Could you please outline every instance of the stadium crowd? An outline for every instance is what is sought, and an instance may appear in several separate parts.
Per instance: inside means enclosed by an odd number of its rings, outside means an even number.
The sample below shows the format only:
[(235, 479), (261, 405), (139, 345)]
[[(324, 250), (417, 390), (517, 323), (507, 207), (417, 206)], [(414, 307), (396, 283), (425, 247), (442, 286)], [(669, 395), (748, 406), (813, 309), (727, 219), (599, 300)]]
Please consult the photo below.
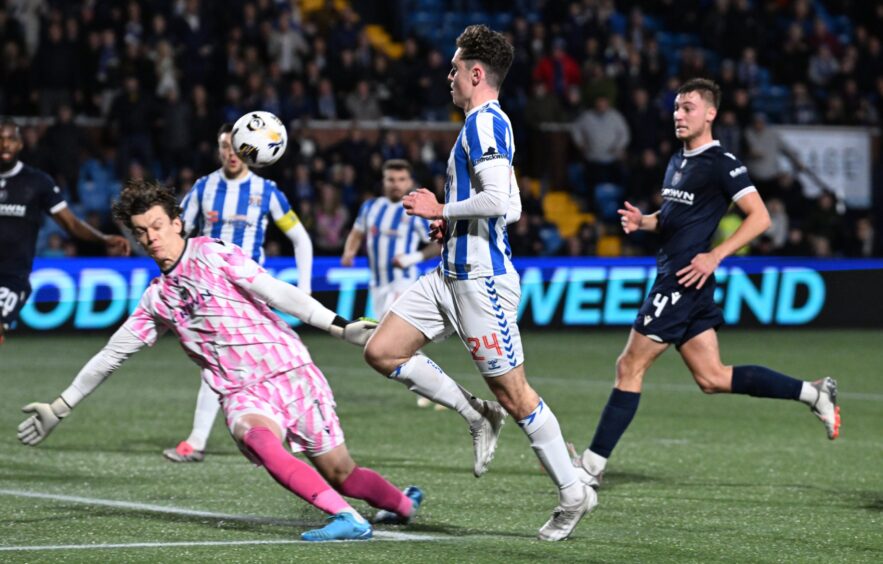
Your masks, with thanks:
[[(868, 210), (843, 210), (832, 193), (808, 199), (795, 175), (778, 169), (779, 153), (788, 154), (770, 123), (879, 126), (883, 115), (883, 4), (856, 1), (656, 0), (640, 3), (605, 0), (525, 2), (401, 1), (399, 25), (406, 30), (400, 58), (373, 47), (364, 24), (375, 2), (315, 2), (318, 8), (306, 10), (306, 2), (271, 0), (77, 0), (7, 0), (0, 8), (0, 115), (49, 118), (25, 121), (23, 161), (49, 172), (91, 225), (111, 231), (110, 204), (126, 178), (160, 178), (185, 194), (196, 178), (217, 168), (217, 127), (257, 108), (275, 113), (290, 125), (289, 149), (282, 162), (259, 173), (277, 181), (308, 228), (319, 254), (339, 254), (361, 201), (379, 192), (382, 162), (393, 157), (410, 159), (417, 183), (442, 193), (448, 148), (423, 132), (382, 131), (373, 142), (355, 124), (342, 141), (320, 145), (306, 120), (454, 121), (463, 117), (452, 105), (447, 80), (451, 44), (433, 10), (460, 9), (443, 17), (456, 31), (477, 18), (508, 32), (515, 49), (515, 61), (504, 86), (501, 99), (520, 141), (515, 161), (522, 178), (524, 215), (508, 234), (515, 255), (588, 255), (608, 253), (599, 240), (622, 237), (608, 203), (627, 199), (644, 209), (658, 209), (664, 164), (675, 148), (670, 112), (676, 88), (685, 79), (701, 76), (716, 79), (724, 93), (714, 136), (745, 161), (771, 212), (773, 227), (746, 253), (805, 256), (881, 256), (880, 231)], [(567, 190), (593, 218), (566, 240), (544, 215), (541, 197), (546, 190)], [(563, 185), (551, 185), (545, 150), (549, 122), (569, 126)], [(68, 241), (49, 222), (40, 246), (42, 256), (92, 255), (104, 250)], [(615, 253), (648, 255), (657, 244), (648, 236), (622, 240)], [(279, 234), (269, 240), (267, 254), (286, 254), (287, 240)], [(720, 224), (724, 233), (739, 226), (735, 213)]]

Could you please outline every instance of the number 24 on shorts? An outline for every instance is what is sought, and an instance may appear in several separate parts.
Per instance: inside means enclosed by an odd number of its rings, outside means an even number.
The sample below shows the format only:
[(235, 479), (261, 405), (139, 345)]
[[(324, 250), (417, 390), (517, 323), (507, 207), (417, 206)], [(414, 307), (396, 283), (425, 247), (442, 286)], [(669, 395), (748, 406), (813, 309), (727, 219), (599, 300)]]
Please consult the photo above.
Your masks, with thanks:
[(503, 351), (499, 343), (497, 333), (493, 331), (491, 334), (480, 337), (469, 337), (466, 340), (470, 348), (470, 352), (474, 360), (481, 361), (485, 360), (485, 357), (478, 354), (479, 349), (484, 345), (484, 348), (489, 351), (492, 350), (496, 350), (497, 356), (502, 357), (504, 356)]

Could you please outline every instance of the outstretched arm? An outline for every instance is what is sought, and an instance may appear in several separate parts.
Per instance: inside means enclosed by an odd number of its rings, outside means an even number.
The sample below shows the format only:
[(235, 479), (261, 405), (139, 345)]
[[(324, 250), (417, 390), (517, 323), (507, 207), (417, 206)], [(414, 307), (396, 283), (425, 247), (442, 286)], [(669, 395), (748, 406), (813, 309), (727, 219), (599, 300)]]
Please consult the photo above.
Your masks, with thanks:
[(297, 318), (311, 325), (356, 345), (363, 346), (376, 326), (377, 323), (363, 320), (347, 321), (298, 288), (276, 279), (264, 271), (249, 279), (234, 280), (241, 288), (269, 305)]
[(700, 253), (693, 258), (690, 264), (677, 272), (679, 283), (687, 287), (697, 284), (697, 289), (702, 288), (708, 277), (712, 275), (722, 260), (750, 242), (770, 227), (770, 218), (766, 207), (759, 193), (753, 191), (736, 200), (736, 204), (747, 217), (735, 232), (708, 253)]
[(79, 372), (72, 383), (51, 403), (32, 403), (24, 406), (23, 411), (31, 415), (18, 426), (18, 438), (25, 445), (34, 446), (40, 443), (74, 408), (83, 399), (90, 394), (102, 383), (130, 356), (142, 348), (145, 343), (140, 340), (124, 325), (113, 335), (104, 348), (91, 359)]
[(52, 217), (55, 221), (71, 235), (81, 240), (102, 243), (107, 247), (109, 255), (130, 255), (130, 247), (127, 239), (118, 235), (105, 235), (77, 217), (72, 213), (67, 206), (54, 213)]

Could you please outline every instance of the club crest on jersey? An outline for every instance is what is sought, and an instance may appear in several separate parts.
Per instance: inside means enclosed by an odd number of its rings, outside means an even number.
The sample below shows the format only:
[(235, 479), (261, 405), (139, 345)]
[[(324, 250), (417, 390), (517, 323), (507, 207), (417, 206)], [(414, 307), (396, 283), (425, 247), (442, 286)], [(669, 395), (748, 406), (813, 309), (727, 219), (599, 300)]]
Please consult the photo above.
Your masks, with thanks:
[(257, 207), (261, 206), (262, 200), (262, 196), (260, 195), (253, 195), (249, 196), (249, 206)]
[(8, 197), (8, 192), (2, 188), (6, 187), (5, 186), (5, 180), (0, 180), (0, 202), (6, 201)]
[(673, 174), (671, 182), (672, 186), (673, 186), (677, 185), (680, 181), (682, 177), (682, 173), (679, 171), (677, 171)]

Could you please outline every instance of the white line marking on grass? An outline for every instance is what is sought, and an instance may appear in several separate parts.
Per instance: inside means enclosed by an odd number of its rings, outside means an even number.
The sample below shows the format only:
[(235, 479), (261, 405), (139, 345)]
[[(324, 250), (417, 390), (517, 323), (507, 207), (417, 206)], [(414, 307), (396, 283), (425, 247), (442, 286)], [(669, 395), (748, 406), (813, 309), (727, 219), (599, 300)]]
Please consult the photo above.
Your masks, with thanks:
[[(211, 519), (302, 527), (309, 527), (317, 525), (311, 522), (256, 516), (212, 512), (160, 505), (45, 493), (21, 490), (0, 489), (0, 495), (75, 503), (168, 514), (210, 518)], [(173, 546), (192, 546), (222, 544), (267, 544), (298, 543), (307, 541), (285, 540), (272, 541), (215, 541), (175, 543), (136, 543), (128, 545), (64, 545), (73, 548), (95, 548)], [(395, 541), (431, 541), (448, 540), (453, 537), (375, 530), (374, 535), (377, 539)], [(50, 547), (12, 547), (0, 545), (0, 551), (13, 550), (54, 550)]]

